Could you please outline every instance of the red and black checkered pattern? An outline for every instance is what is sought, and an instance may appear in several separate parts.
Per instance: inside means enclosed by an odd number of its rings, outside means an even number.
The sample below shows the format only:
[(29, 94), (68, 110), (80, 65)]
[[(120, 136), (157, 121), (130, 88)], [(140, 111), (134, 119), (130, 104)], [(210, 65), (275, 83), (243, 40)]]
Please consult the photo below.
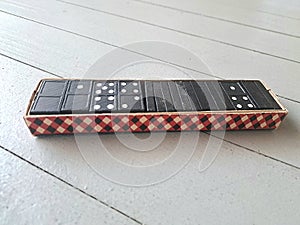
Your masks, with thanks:
[(25, 116), (25, 121), (33, 135), (65, 134), (82, 133), (103, 133), (126, 132), (140, 132), (163, 131), (180, 131), (201, 130), (205, 131), (210, 130), (240, 130), (263, 129), (274, 129), (278, 127), (286, 115), (286, 113), (280, 113), (276, 112), (268, 113), (247, 113), (243, 114), (229, 113), (225, 114), (219, 113), (202, 113), (179, 113), (157, 113), (153, 114), (149, 113), (145, 114), (113, 114), (83, 115), (68, 115), (30, 116)]

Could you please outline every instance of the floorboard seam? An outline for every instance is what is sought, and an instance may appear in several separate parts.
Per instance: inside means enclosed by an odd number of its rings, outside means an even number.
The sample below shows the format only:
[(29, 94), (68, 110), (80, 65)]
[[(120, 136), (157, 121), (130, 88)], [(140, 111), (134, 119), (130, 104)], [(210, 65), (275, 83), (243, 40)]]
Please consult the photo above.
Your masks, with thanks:
[[(248, 24), (234, 21), (234, 20), (225, 19), (220, 17), (212, 16), (205, 14), (192, 11), (188, 10), (181, 9), (174, 7), (161, 4), (157, 3), (150, 2), (142, 0), (131, 0), (133, 1), (141, 3), (155, 6), (168, 9), (175, 11), (186, 13), (198, 16), (206, 17), (212, 19), (221, 21), (231, 23), (248, 27), (256, 29), (274, 33), (291, 37), (296, 38), (300, 38), (300, 36), (287, 33), (274, 30), (261, 27)], [(56, 1), (66, 2), (68, 1), (58, 0)]]
[[(213, 42), (219, 43), (225, 45), (237, 48), (263, 55), (295, 63), (299, 64), (300, 62), (296, 60), (271, 54), (261, 51), (241, 46), (225, 42), (210, 38), (199, 35), (194, 34), (166, 27), (138, 20), (133, 19), (128, 17), (120, 16), (120, 15), (98, 10), (91, 8), (87, 8), (93, 10), (94, 10), (98, 12), (104, 13), (122, 18), (150, 25), (151, 26), (159, 27), (159, 28), (179, 33), (189, 36), (190, 36)], [(81, 34), (51, 25), (31, 19), (2, 10), (0, 10), (0, 12), (8, 14), (19, 18), (46, 26), (65, 32), (92, 40), (103, 43), (104, 44), (121, 48), (121, 47), (104, 41)], [(82, 7), (85, 8), (85, 7), (78, 5), (78, 7)]]
[(256, 10), (254, 11), (260, 12), (266, 14), (272, 15), (280, 17), (287, 18), (295, 20), (300, 20), (300, 18), (288, 16), (279, 14), (273, 13), (267, 11), (261, 10)]
[[(73, 34), (86, 38), (90, 39), (94, 41), (109, 45), (113, 47), (119, 48), (133, 53), (138, 54), (157, 60), (174, 65), (187, 69), (204, 74), (208, 75), (209, 76), (221, 79), (225, 79), (224, 78), (201, 72), (201, 71), (194, 70), (190, 68), (184, 67), (183, 66), (172, 63), (153, 57), (137, 52), (108, 43), (99, 40), (86, 36), (74, 33), (74, 32), (64, 30), (60, 28), (59, 28), (36, 21), (30, 19), (24, 18), (25, 19), (34, 22), (57, 29)], [(246, 147), (227, 140), (223, 140), (225, 141), (232, 144), (261, 155), (277, 161), (282, 163), (293, 167), (299, 169), (299, 167), (293, 165), (283, 161), (277, 159), (267, 155), (263, 154), (252, 149)], [(50, 72), (35, 66), (31, 65), (27, 63), (1, 53), (0, 54), (3, 56), (9, 58), (18, 62), (34, 68), (50, 74), (60, 78), (64, 78), (63, 77)], [(279, 97), (296, 103), (300, 103), (299, 101), (291, 99), (287, 97), (277, 95), (279, 96)], [(19, 17), (21, 16), (15, 15), (13, 15)]]
[(71, 5), (77, 6), (78, 7), (83, 8), (102, 13), (110, 15), (117, 17), (126, 19), (128, 20), (137, 22), (156, 27), (167, 30), (194, 37), (222, 44), (241, 49), (248, 51), (250, 51), (264, 55), (265, 55), (276, 58), (296, 63), (300, 63), (300, 61), (280, 56), (272, 54), (257, 50), (237, 45), (226, 42), (211, 38), (200, 35), (195, 34), (179, 30), (155, 24), (141, 20), (135, 19), (130, 17), (124, 16), (117, 14), (89, 7), (61, 0), (56, 0), (56, 1)]
[(70, 187), (80, 192), (84, 195), (90, 198), (91, 198), (101, 204), (124, 216), (133, 221), (141, 225), (143, 225), (143, 223), (125, 213), (118, 209), (99, 199), (93, 195), (88, 193), (81, 189), (75, 186), (59, 177), (46, 170), (39, 166), (38, 166), (24, 158), (15, 153), (8, 149), (0, 145), (0, 148), (16, 157), (25, 162), (29, 164), (39, 170), (40, 170), (53, 178), (54, 178), (60, 181)]
[[(300, 18), (288, 16), (274, 13), (269, 12), (262, 10), (254, 10), (256, 9), (252, 10), (252, 11), (259, 12), (261, 13), (275, 16), (280, 17), (286, 18), (294, 20), (300, 20)], [(180, 10), (181, 9), (179, 9), (175, 7), (168, 6), (160, 4), (147, 1), (141, 0), (133, 0), (131, 1), (141, 2), (147, 4), (155, 5), (163, 7), (169, 8), (173, 9), (172, 8)], [(240, 9), (247, 10), (251, 11), (251, 9), (247, 8), (242, 8)], [(183, 11), (185, 11), (184, 9)], [(192, 13), (194, 13), (193, 11)]]
[[(177, 64), (170, 62), (157, 58), (151, 56), (127, 49), (121, 47), (110, 45), (113, 47), (114, 47), (137, 54), (147, 57), (151, 59), (157, 60), (171, 65), (177, 66), (181, 68), (185, 69), (199, 73), (209, 76), (213, 78), (216, 78), (221, 80), (225, 80), (226, 78), (210, 74), (190, 68)], [(6, 57), (12, 60), (16, 61), (20, 63), (28, 66), (46, 73), (48, 73), (59, 78), (61, 78), (63, 79), (64, 77), (51, 72), (36, 66), (30, 64), (20, 60), (7, 55), (0, 52), (0, 55), (4, 57)], [(300, 104), (300, 101), (287, 97), (280, 95), (276, 95), (280, 98), (296, 103)], [(98, 42), (103, 42), (95, 40)]]
[(262, 156), (275, 161), (286, 165), (296, 169), (300, 170), (300, 167), (298, 166), (296, 166), (292, 164), (281, 160), (265, 154), (257, 151), (253, 149), (249, 148), (245, 146), (243, 146), (234, 142), (227, 140), (223, 138), (221, 138), (208, 132), (204, 131), (203, 133), (208, 134), (206, 135), (210, 135), (220, 140), (222, 140), (228, 143), (243, 149), (251, 152)]
[(30, 67), (41, 71), (52, 75), (59, 78), (63, 78), (63, 77), (53, 73), (49, 71), (33, 65), (20, 60), (7, 55), (0, 52), (0, 56), (2, 56), (8, 58), (17, 62), (25, 65)]
[(277, 96), (279, 97), (286, 100), (291, 101), (295, 103), (296, 103), (300, 104), (300, 101), (289, 98), (284, 96), (278, 95)]

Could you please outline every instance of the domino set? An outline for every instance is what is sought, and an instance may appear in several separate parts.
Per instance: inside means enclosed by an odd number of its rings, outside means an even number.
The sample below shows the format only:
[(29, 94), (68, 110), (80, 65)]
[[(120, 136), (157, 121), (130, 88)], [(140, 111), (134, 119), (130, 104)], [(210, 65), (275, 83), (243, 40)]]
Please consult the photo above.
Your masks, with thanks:
[(258, 80), (107, 80), (91, 80), (43, 79), (39, 83), (30, 100), (24, 119), (32, 134), (36, 136), (40, 135), (61, 134), (86, 133), (144, 132), (161, 131), (224, 130), (243, 130), (274, 129), (278, 127), (287, 114), (287, 110), (281, 105), (274, 93)]

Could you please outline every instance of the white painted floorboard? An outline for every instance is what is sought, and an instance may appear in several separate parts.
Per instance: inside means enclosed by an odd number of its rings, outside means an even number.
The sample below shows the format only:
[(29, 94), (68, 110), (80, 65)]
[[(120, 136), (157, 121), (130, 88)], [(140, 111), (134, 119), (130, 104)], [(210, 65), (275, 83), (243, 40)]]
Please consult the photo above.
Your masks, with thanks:
[(300, 6), (298, 0), (271, 0), (263, 1), (259, 0), (250, 2), (246, 0), (230, 0), (225, 2), (221, 0), (214, 0), (213, 2), (217, 3), (221, 5), (228, 5), (235, 8), (240, 9), (244, 9), (254, 11), (261, 12), (265, 14), (279, 16), (288, 18), (299, 19), (299, 10)]
[[(299, 80), (300, 66), (299, 22), (300, 6), (297, 0), (283, 0), (247, 1), (229, 0), (226, 4), (220, 0), (206, 1), (158, 1), (154, 0), (140, 1), (96, 1), (68, 0), (64, 1), (4, 0), (0, 2), (0, 212), (0, 224), (189, 224), (299, 224), (300, 191), (300, 122), (299, 118), (300, 102)], [(85, 161), (73, 136), (59, 136), (36, 138), (31, 136), (22, 118), (30, 96), (39, 79), (47, 77), (82, 77), (94, 62), (117, 47), (121, 47), (129, 43), (149, 40), (163, 41), (184, 47), (204, 60), (212, 70), (209, 74), (193, 73), (198, 79), (206, 79), (215, 76), (222, 78), (256, 78), (264, 80), (280, 97), (281, 102), (289, 109), (289, 115), (280, 128), (274, 131), (242, 132), (227, 132), (223, 141), (204, 133), (170, 133), (155, 151), (145, 154), (138, 153), (119, 143), (117, 135), (101, 135), (101, 140), (114, 156), (132, 165), (152, 163), (162, 160), (169, 155), (180, 136), (186, 144), (182, 149), (181, 157), (176, 157), (167, 170), (182, 164), (184, 153), (191, 151), (194, 138), (198, 137), (194, 154), (182, 170), (162, 183), (144, 187), (124, 186), (100, 176)], [(118, 73), (117, 77), (138, 77), (161, 76), (162, 70), (165, 77), (174, 78), (183, 76), (178, 70), (164, 70), (158, 62), (129, 67)], [(137, 50), (144, 55), (143, 59), (148, 60), (152, 57), (180, 65), (185, 73), (191, 73), (194, 65), (180, 56), (160, 55), (152, 49)], [(209, 140), (214, 144), (220, 143), (220, 151), (212, 165), (203, 172), (199, 172), (199, 164)], [(132, 181), (139, 179), (109, 164), (103, 157), (96, 162), (127, 179)], [(87, 146), (94, 143), (94, 135), (87, 135), (80, 138)], [(120, 138), (134, 142), (134, 137), (124, 133)], [(125, 49), (124, 56), (130, 58), (133, 54)], [(155, 135), (153, 141), (159, 140), (159, 135)], [(148, 136), (139, 134), (140, 139)], [(99, 152), (106, 152), (101, 146)], [(136, 144), (138, 148), (142, 148), (142, 144)], [(107, 75), (99, 73), (100, 78)]]
[[(188, 13), (192, 13), (197, 15), (209, 17), (234, 23), (242, 24), (246, 26), (252, 26), (258, 29), (264, 29), (275, 32), (284, 33), (288, 35), (292, 35), (299, 36), (299, 5), (291, 4), (291, 1), (282, 0), (281, 4), (285, 4), (285, 7), (280, 7), (280, 4), (273, 0), (269, 1), (259, 1), (255, 2), (251, 1), (250, 5), (248, 1), (222, 1), (190, 0), (188, 4), (184, 4), (179, 0), (167, 1), (169, 0), (135, 0), (135, 1), (144, 3), (157, 5), (175, 10), (182, 11)], [(282, 11), (277, 11), (277, 16), (275, 12), (276, 8)], [(297, 4), (297, 0), (293, 2)], [(279, 15), (283, 13), (283, 16)]]
[(100, 202), (85, 195), (73, 187), (68, 185), (54, 177), (50, 176), (40, 169), (35, 167), (6, 151), (1, 148), (0, 161), (0, 167), (1, 171), (0, 176), (0, 214), (1, 224), (71, 224), (100, 224), (129, 224), (133, 225), (138, 223), (106, 206)]
[[(243, 49), (246, 51), (251, 51), (258, 52), (291, 61), (300, 62), (300, 54), (297, 48), (292, 48), (292, 46), (300, 46), (300, 42), (298, 38), (294, 38), (279, 34), (268, 32), (205, 17), (201, 17), (191, 14), (183, 14), (180, 12), (150, 5), (146, 5), (134, 2), (130, 4), (120, 0), (118, 1), (114, 0), (109, 2), (105, 1), (101, 2), (97, 1), (93, 1), (89, 4), (86, 3), (82, 5), (92, 6), (90, 8), (100, 9), (104, 8), (104, 12), (108, 12), (129, 18), (122, 21), (124, 23), (137, 24), (135, 23), (146, 22), (146, 27), (161, 26), (161, 28), (156, 27), (156, 32), (168, 28), (182, 35), (196, 37), (223, 45), (227, 45)], [(138, 38), (138, 34), (135, 29), (126, 29), (130, 32), (125, 32), (126, 27), (120, 24), (121, 21), (119, 17), (80, 7), (56, 1), (52, 2), (45, 0), (27, 0), (17, 1), (12, 0), (8, 1), (4, 1), (0, 6), (6, 11), (49, 24), (58, 23), (54, 26), (66, 26), (66, 30), (82, 29), (83, 27), (76, 25), (82, 24), (83, 20), (88, 23), (84, 28), (88, 33), (95, 32), (115, 32), (114, 26), (119, 28), (122, 26), (124, 30), (119, 32), (125, 33), (129, 36), (135, 35), (131, 38)], [(40, 14), (35, 13), (41, 11), (45, 7), (49, 7), (44, 13)], [(156, 15), (154, 18), (153, 13), (154, 11)], [(108, 29), (108, 23), (111, 29)], [(80, 17), (76, 16), (80, 13)], [(58, 14), (63, 16), (56, 16)]]
[[(109, 12), (152, 25), (163, 27), (165, 29), (171, 29), (180, 33), (184, 33), (188, 36), (194, 36), (237, 47), (281, 57), (284, 56), (285, 58), (298, 61), (299, 51), (298, 53), (296, 48), (294, 57), (290, 47), (291, 46), (296, 45), (300, 45), (299, 39), (276, 33), (269, 32), (259, 29), (255, 29), (242, 25), (214, 19), (215, 18), (203, 17), (188, 13), (182, 13), (182, 11), (173, 10), (149, 4), (145, 10), (145, 3), (119, 1), (113, 0), (107, 6), (104, 1), (99, 4), (99, 1), (93, 0), (88, 2), (81, 0), (63, 1), (77, 4), (75, 6), (88, 7), (100, 10), (105, 12)], [(125, 6), (129, 10), (124, 11)], [(153, 12), (157, 13), (153, 18)], [(296, 23), (295, 26), (299, 26), (300, 23)]]
[[(64, 76), (81, 76), (99, 58), (114, 48), (110, 45), (121, 46), (140, 41), (157, 40), (181, 46), (199, 57), (211, 68), (213, 74), (225, 78), (256, 78), (264, 80), (272, 87), (276, 93), (299, 101), (297, 75), (300, 71), (300, 64), (291, 62), (268, 56), (235, 48), (217, 43), (212, 43), (208, 41), (193, 37), (188, 38), (170, 31), (162, 30), (157, 31), (156, 27), (151, 27), (140, 24), (128, 22), (123, 20), (105, 21), (100, 19), (93, 22), (92, 18), (88, 18), (82, 22), (84, 26), (78, 26), (77, 23), (61, 23), (59, 19), (60, 14), (43, 20), (42, 22), (52, 21), (52, 25), (61, 25), (61, 29), (67, 29), (69, 32), (65, 32), (3, 13), (0, 13), (2, 32), (0, 46), (2, 53), (22, 61), (59, 75)], [(97, 27), (105, 27), (107, 22), (112, 30), (103, 31), (102, 29), (96, 29), (94, 24), (98, 21), (102, 22)], [(146, 49), (143, 53), (158, 58), (162, 57), (150, 49)], [(173, 63), (181, 65), (183, 61), (188, 61), (179, 57), (171, 57)], [(285, 77), (285, 85), (277, 81), (277, 77)], [(19, 26), (16, 31), (12, 27), (17, 21)], [(84, 37), (76, 35), (70, 32), (73, 32), (84, 35)], [(93, 40), (85, 38), (90, 36)], [(119, 33), (113, 31), (119, 29)], [(102, 18), (97, 13), (97, 17)], [(82, 15), (81, 10), (78, 14)]]

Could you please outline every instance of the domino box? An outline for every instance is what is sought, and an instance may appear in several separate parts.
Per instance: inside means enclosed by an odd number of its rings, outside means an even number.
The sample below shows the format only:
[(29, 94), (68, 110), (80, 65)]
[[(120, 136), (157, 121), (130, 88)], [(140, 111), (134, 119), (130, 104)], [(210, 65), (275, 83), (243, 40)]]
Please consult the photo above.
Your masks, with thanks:
[(42, 135), (86, 133), (144, 132), (161, 131), (198, 131), (221, 130), (250, 130), (273, 129), (277, 128), (286, 116), (288, 112), (281, 104), (275, 94), (259, 80), (107, 80), (51, 79), (42, 79), (38, 84), (31, 97), (24, 119), (31, 133), (36, 136)]

